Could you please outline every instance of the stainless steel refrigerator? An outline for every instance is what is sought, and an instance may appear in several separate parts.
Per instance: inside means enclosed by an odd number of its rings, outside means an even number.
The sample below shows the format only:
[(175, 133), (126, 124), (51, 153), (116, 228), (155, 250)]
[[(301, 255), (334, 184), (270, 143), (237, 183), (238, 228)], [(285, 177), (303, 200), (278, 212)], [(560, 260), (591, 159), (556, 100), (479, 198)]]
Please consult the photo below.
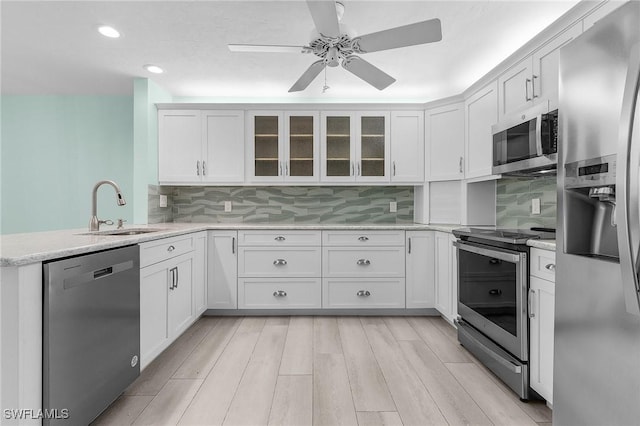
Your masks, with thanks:
[(640, 242), (639, 196), (640, 142), (640, 108), (638, 96), (640, 73), (640, 2), (631, 1), (600, 21), (560, 51), (558, 210), (553, 407), (553, 425), (640, 425), (640, 306), (638, 296), (638, 254)]

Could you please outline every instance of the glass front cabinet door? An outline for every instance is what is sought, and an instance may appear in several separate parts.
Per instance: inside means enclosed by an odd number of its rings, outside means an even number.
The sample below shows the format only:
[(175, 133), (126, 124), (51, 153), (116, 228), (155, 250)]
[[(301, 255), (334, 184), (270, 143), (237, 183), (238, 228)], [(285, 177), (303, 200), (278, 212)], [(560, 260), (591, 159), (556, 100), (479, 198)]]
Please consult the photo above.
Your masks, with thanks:
[(389, 170), (389, 157), (390, 153), (389, 138), (389, 112), (378, 113), (374, 112), (359, 113), (353, 112), (327, 112), (322, 114), (322, 138), (323, 142), (322, 157), (322, 180), (340, 182), (388, 182), (390, 178)]
[(311, 112), (298, 112), (252, 111), (248, 113), (249, 133), (249, 150), (248, 163), (251, 181), (258, 182), (317, 182), (319, 178), (319, 148), (318, 144), (319, 127), (318, 114)]

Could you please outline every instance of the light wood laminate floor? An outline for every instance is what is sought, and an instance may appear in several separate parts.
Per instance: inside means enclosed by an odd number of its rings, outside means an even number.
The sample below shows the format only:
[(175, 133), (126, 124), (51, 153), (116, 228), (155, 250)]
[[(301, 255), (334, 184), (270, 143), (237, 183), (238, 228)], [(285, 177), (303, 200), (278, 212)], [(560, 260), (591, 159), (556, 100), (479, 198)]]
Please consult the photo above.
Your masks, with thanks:
[(455, 329), (439, 317), (293, 317), (203, 317), (198, 321), (141, 373), (140, 377), (95, 421), (95, 425), (350, 425), (542, 425), (551, 423), (551, 412), (543, 402), (524, 403), (457, 342)]

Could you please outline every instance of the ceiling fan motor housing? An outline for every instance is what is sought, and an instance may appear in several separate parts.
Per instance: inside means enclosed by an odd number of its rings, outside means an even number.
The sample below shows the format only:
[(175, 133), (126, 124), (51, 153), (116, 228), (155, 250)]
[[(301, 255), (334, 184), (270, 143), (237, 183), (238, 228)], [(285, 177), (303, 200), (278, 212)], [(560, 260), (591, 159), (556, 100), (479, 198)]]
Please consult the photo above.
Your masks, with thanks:
[(358, 38), (352, 39), (347, 35), (345, 34), (337, 38), (322, 36), (312, 41), (309, 46), (315, 55), (323, 59), (327, 66), (334, 67), (338, 66), (340, 61), (355, 53), (364, 53), (359, 48), (357, 42)]

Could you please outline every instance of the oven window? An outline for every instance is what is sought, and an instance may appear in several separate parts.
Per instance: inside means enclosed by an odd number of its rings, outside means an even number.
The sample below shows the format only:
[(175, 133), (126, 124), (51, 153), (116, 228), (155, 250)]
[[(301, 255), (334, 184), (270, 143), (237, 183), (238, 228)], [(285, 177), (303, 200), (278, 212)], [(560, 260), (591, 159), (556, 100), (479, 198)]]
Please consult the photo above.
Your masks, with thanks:
[(516, 264), (491, 257), (468, 252), (463, 250), (459, 250), (459, 298), (460, 302), (511, 334), (517, 337), (517, 317)]

